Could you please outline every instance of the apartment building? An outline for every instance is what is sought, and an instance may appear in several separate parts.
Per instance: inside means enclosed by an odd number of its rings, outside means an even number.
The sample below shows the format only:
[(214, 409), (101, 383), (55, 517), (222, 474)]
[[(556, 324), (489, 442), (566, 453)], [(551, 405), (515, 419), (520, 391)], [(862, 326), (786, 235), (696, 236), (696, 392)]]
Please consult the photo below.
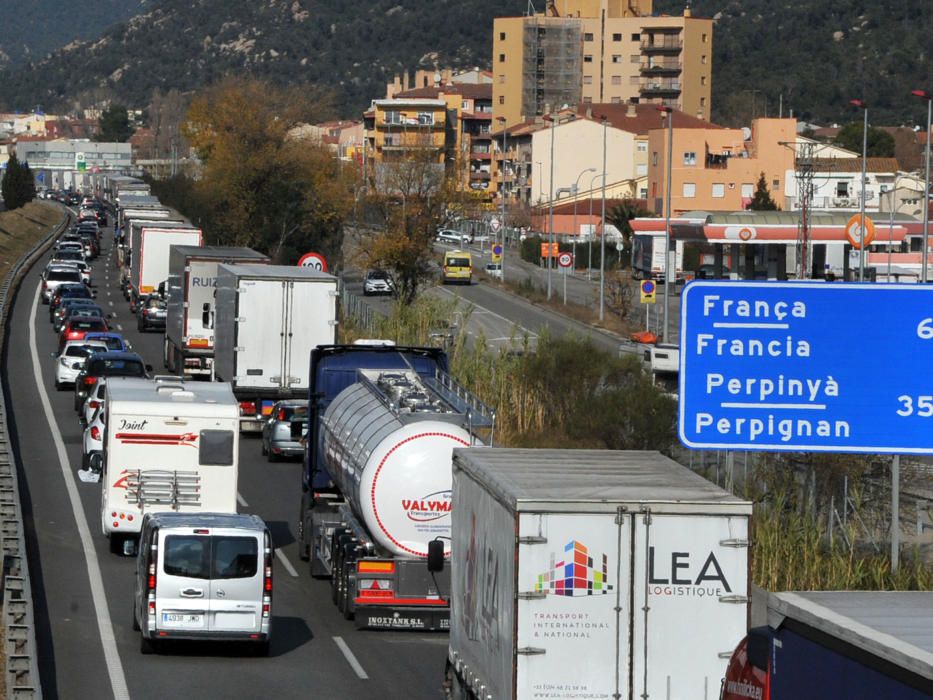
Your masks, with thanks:
[[(794, 171), (796, 134), (796, 119), (762, 118), (753, 121), (751, 128), (733, 129), (698, 123), (686, 127), (674, 122), (671, 176), (671, 207), (673, 215), (688, 211), (737, 211), (745, 209), (752, 199), (760, 174), (764, 173), (772, 197), (781, 209), (787, 210), (786, 195), (793, 194), (788, 188), (786, 179), (788, 171)], [(649, 208), (659, 215), (665, 214), (668, 152), (668, 129), (660, 125), (649, 132), (648, 197)]]
[(652, 0), (566, 0), (548, 3), (548, 11), (524, 17), (503, 17), (494, 19), (492, 68), (494, 118), (503, 117), (509, 126), (565, 106), (595, 103), (631, 103), (665, 105), (704, 120), (710, 117), (713, 20), (693, 17), (688, 7), (682, 16), (652, 16)]

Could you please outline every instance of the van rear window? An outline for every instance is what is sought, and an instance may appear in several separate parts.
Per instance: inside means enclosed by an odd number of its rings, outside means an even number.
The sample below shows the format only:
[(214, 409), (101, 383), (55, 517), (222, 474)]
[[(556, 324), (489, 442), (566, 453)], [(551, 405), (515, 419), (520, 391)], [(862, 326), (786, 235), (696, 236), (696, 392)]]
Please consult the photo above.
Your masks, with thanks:
[(222, 430), (201, 430), (199, 438), (199, 461), (200, 465), (217, 466), (233, 466), (234, 431)]
[(167, 575), (193, 578), (208, 579), (210, 575), (210, 538), (193, 535), (168, 535), (165, 540), (163, 570)]
[(256, 575), (258, 568), (258, 543), (256, 537), (213, 536), (213, 579), (250, 578)]
[(165, 539), (163, 562), (163, 570), (166, 575), (208, 580), (250, 578), (257, 574), (259, 553), (257, 538), (244, 536), (167, 535)]
[(471, 258), (447, 258), (446, 264), (451, 267), (471, 267)]

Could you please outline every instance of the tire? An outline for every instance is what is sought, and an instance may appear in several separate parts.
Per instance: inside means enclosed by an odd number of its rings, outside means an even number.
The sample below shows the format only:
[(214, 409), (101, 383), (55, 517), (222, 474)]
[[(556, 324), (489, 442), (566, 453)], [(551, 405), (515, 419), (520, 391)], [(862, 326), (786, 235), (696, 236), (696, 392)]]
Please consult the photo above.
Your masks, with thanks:
[(342, 568), (342, 563), (340, 560), (339, 554), (335, 554), (332, 560), (331, 575), (331, 598), (333, 603), (339, 607), (339, 597), (340, 575)]
[(341, 592), (342, 590), (342, 598), (340, 608), (344, 619), (348, 620), (352, 620), (355, 615), (352, 605), (351, 599), (349, 566), (353, 566), (344, 557), (341, 577), (342, 581)]
[(82, 470), (87, 470), (89, 465), (89, 454), (87, 453), (83, 453), (82, 455), (81, 466)]
[(267, 639), (261, 642), (253, 644), (252, 655), (256, 657), (263, 658), (270, 656), (270, 640)]
[(265, 439), (261, 440), (261, 455), (264, 456), (268, 456), (269, 452), (266, 446)]
[(133, 604), (132, 619), (132, 627), (133, 631), (140, 632), (141, 628), (136, 615), (135, 599)]
[(142, 333), (146, 330), (142, 322), (138, 320), (137, 322), (137, 326), (138, 332)]
[(62, 391), (64, 387), (63, 386), (60, 382), (56, 380), (55, 383), (55, 387), (56, 391)]
[(269, 450), (267, 453), (268, 462), (272, 463), (276, 463), (281, 461), (281, 456)]
[(148, 639), (141, 634), (140, 635), (140, 653), (144, 655), (150, 655), (156, 653), (157, 650), (155, 641)]
[(126, 538), (121, 534), (111, 532), (109, 535), (109, 550), (111, 554), (122, 555), (123, 553), (123, 544)]

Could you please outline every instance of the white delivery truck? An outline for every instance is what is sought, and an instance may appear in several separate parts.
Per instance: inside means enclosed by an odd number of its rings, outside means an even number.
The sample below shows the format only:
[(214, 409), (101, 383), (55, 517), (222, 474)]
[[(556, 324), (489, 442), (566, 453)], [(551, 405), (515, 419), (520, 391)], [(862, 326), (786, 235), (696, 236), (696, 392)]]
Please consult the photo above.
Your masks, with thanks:
[(161, 376), (151, 380), (131, 378), (108, 378), (105, 394), (106, 417), (102, 453), (91, 461), (91, 468), (101, 473), (101, 529), (110, 538), (111, 552), (131, 553), (145, 514), (161, 512), (197, 513), (201, 512), (236, 513), (239, 437), (238, 429), (239, 411), (229, 384), (186, 382), (175, 376)]
[(218, 264), (244, 262), (255, 264), (269, 263), (269, 257), (246, 247), (194, 246), (173, 246), (169, 253), (169, 273), (165, 291), (167, 299), (167, 310), (164, 352), (164, 364), (170, 372), (188, 377), (211, 378), (213, 369), (214, 343), (215, 295)]
[(130, 244), (130, 252), (125, 261), (128, 272), (127, 294), (131, 309), (134, 313), (136, 303), (140, 296), (156, 292), (161, 284), (167, 281), (169, 273), (169, 263), (170, 247), (179, 245), (199, 247), (203, 244), (203, 232), (186, 221), (172, 222), (173, 221), (155, 222), (148, 220), (129, 220), (127, 233)]
[(241, 429), (245, 431), (261, 431), (264, 418), (277, 400), (288, 398), (306, 398), (309, 386), (309, 360), (311, 351), (318, 345), (331, 345), (336, 342), (337, 312), (337, 277), (305, 267), (236, 264), (217, 266), (214, 373), (218, 380), (230, 382), (241, 407)]
[[(749, 610), (748, 529), (752, 506), (655, 451), (626, 451), (462, 448), (454, 450), (451, 557), (450, 634), (446, 680), (451, 698), (567, 700), (571, 698), (658, 698), (718, 699), (721, 680), (736, 640), (745, 634)], [(444, 544), (432, 542), (428, 567), (436, 571), (444, 564)]]
[[(663, 230), (653, 232), (640, 232), (633, 235), (632, 252), (632, 270), (636, 279), (652, 279), (663, 283), (665, 274), (665, 254), (667, 250), (667, 243)], [(672, 285), (677, 280), (683, 278), (683, 241), (675, 241), (673, 264), (676, 272), (671, 279)]]

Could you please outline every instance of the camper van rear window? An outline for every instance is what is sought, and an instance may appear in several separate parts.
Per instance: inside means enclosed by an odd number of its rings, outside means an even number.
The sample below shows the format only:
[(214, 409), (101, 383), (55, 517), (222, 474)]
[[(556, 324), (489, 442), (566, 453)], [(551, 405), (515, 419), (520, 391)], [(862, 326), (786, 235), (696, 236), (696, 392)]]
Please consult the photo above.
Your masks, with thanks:
[(210, 466), (232, 466), (234, 459), (234, 431), (220, 430), (202, 430), (200, 433), (199, 464)]

